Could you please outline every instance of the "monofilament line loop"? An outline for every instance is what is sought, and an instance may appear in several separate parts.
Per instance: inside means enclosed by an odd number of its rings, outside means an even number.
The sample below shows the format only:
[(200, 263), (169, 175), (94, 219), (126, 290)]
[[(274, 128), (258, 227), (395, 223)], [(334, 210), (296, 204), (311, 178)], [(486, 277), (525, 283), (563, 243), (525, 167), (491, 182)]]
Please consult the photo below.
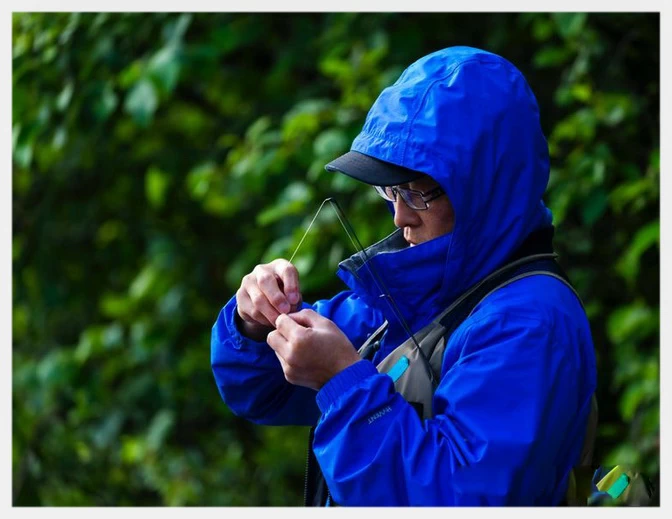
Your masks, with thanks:
[(328, 198), (323, 201), (309, 225), (300, 241), (291, 257), (290, 256), (289, 262), (291, 263), (312, 227), (318, 216), (322, 208), (331, 198)]
[(342, 212), (336, 201), (332, 198), (329, 198), (324, 202), (329, 201), (334, 209), (337, 217), (357, 253), (363, 253), (364, 251), (363, 247), (359, 241), (354, 234), (354, 230), (352, 236), (348, 227), (341, 216)]

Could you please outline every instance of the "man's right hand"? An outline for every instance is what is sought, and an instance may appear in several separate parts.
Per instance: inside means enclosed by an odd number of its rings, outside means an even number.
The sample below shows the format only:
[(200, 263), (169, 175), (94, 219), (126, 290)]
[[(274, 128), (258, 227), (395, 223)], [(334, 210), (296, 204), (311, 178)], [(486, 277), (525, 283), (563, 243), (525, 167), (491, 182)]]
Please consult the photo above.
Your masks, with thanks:
[(275, 328), (274, 324), (279, 314), (287, 314), (294, 311), (300, 310), (302, 297), (299, 286), (299, 278), (297, 269), (288, 261), (284, 259), (277, 259), (267, 264), (257, 265), (251, 273), (243, 277), (241, 285), (236, 293), (237, 305), (237, 311), (242, 323), (241, 333), (247, 337), (257, 341), (265, 341), (268, 334)]

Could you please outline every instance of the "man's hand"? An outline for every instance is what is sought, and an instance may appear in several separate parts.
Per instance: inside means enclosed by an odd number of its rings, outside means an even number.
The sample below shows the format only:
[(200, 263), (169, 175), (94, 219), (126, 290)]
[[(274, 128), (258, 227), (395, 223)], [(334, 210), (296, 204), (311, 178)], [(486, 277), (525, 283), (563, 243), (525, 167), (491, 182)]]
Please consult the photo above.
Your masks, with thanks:
[(242, 334), (257, 341), (264, 341), (268, 333), (273, 330), (274, 324), (279, 315), (288, 313), (297, 309), (301, 306), (302, 298), (299, 287), (299, 278), (297, 269), (288, 261), (284, 259), (277, 259), (269, 263), (256, 266), (252, 272), (244, 277), (240, 287), (236, 293), (237, 305), (237, 312), (242, 321)]
[(290, 315), (279, 315), (275, 322), (276, 330), (268, 334), (267, 341), (279, 359), (287, 381), (293, 384), (318, 390), (333, 376), (361, 359), (350, 341), (334, 322), (309, 309), (305, 309)]

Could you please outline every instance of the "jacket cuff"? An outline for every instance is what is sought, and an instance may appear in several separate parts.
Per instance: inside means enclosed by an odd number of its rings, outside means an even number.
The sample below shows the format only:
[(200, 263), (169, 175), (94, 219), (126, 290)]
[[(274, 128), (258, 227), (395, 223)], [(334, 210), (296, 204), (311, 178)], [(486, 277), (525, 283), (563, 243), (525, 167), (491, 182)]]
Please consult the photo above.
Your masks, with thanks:
[(321, 412), (325, 413), (342, 394), (351, 389), (362, 380), (378, 373), (374, 365), (369, 360), (361, 360), (343, 370), (330, 379), (318, 392), (316, 396), (316, 400)]

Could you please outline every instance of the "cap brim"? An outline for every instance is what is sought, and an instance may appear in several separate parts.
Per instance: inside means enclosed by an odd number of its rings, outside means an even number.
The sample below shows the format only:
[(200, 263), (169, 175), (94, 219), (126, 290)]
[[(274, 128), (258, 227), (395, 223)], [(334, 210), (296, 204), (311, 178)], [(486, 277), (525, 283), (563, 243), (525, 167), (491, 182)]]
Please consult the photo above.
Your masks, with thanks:
[(388, 186), (403, 184), (416, 180), (424, 175), (424, 174), (387, 162), (379, 160), (367, 155), (355, 151), (351, 151), (328, 163), (325, 167), (326, 170), (332, 172), (339, 172), (371, 185)]

